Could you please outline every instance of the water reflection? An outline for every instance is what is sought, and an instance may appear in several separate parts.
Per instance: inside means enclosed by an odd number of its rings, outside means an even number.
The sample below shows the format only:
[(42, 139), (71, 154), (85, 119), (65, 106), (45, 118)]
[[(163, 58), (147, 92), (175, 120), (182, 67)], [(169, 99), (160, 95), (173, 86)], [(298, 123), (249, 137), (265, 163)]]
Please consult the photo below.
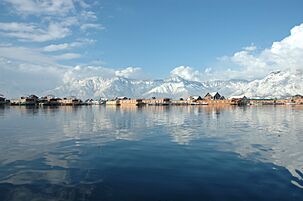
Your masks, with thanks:
[[(187, 158), (192, 165), (201, 152), (207, 156), (206, 160), (210, 160), (208, 166), (219, 169), (218, 164), (213, 158), (224, 161), (224, 157), (229, 157), (229, 152), (239, 155), (241, 159), (264, 164), (272, 164), (271, 168), (276, 169), (280, 167), (286, 168), (293, 176), (290, 182), (298, 187), (302, 187), (303, 157), (303, 124), (302, 106), (235, 107), (231, 106), (212, 107), (204, 106), (168, 107), (152, 106), (139, 108), (135, 107), (115, 107), (93, 106), (88, 107), (31, 108), (21, 107), (0, 108), (0, 183), (23, 186), (13, 188), (5, 186), (0, 188), (9, 189), (10, 195), (14, 197), (24, 194), (37, 198), (43, 195), (45, 200), (51, 200), (54, 196), (45, 197), (46, 192), (35, 193), (33, 189), (27, 188), (23, 185), (34, 185), (46, 182), (51, 190), (58, 189), (58, 185), (67, 188), (72, 188), (76, 185), (82, 196), (92, 195), (92, 184), (99, 184), (110, 194), (110, 190), (104, 181), (109, 176), (106, 172), (108, 167), (117, 168), (116, 164), (126, 169), (129, 165), (135, 166), (138, 170), (154, 167), (153, 171), (171, 166), (172, 165), (161, 158), (166, 157), (172, 160)], [(136, 167), (138, 164), (137, 157), (145, 161), (144, 166)], [(62, 195), (62, 199), (76, 200), (70, 195)], [(235, 164), (243, 163), (236, 156), (232, 156)], [(241, 173), (243, 167), (237, 167)], [(149, 164), (154, 161), (160, 164)], [(193, 172), (197, 170), (191, 166)], [(63, 194), (68, 192), (63, 190)]]

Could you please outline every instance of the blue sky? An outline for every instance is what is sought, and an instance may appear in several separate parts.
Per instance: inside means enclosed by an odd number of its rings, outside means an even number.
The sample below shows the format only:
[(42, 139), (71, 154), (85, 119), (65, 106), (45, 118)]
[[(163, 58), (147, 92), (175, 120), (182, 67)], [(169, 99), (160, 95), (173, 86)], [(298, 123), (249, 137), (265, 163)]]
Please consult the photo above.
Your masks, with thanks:
[[(57, 77), (56, 72), (60, 72), (60, 78), (53, 83), (59, 84), (67, 70), (80, 66), (82, 71), (76, 77), (108, 74), (119, 75), (134, 78), (149, 78), (153, 79), (164, 78), (174, 73), (193, 80), (204, 80), (216, 76), (217, 80), (228, 74), (227, 78), (238, 78), (251, 79), (261, 77), (266, 73), (277, 68), (302, 68), (296, 64), (301, 62), (300, 58), (303, 48), (297, 36), (303, 34), (302, 28), (303, 18), (303, 0), (231, 0), (227, 1), (221, 0), (155, 0), (151, 1), (139, 0), (104, 0), (100, 1), (86, 0), (40, 0), (2, 0), (0, 10), (0, 66), (2, 73), (2, 81), (9, 77), (9, 73), (19, 74), (26, 73), (30, 78), (42, 72), (48, 72), (49, 76)], [(289, 61), (285, 56), (300, 55)], [(276, 50), (275, 41), (279, 43), (279, 54)], [(301, 45), (295, 48), (297, 52), (293, 52), (296, 44)], [(292, 34), (289, 30), (295, 30)]]
[(202, 69), (216, 62), (216, 58), (226, 55), (230, 55), (237, 51), (243, 47), (253, 44), (260, 48), (269, 47), (273, 41), (280, 40), (289, 34), (289, 31), (293, 26), (301, 23), (303, 18), (303, 1), (279, 1), (235, 0), (229, 1), (215, 0), (201, 1), (197, 0), (183, 1), (175, 1), (171, 0), (159, 1), (123, 1), (105, 1), (103, 9), (99, 11), (102, 17), (101, 18), (107, 29), (99, 35), (100, 41), (98, 44), (102, 50), (101, 59), (105, 61), (109, 66), (139, 66), (145, 68), (152, 73), (159, 76), (166, 74), (175, 67), (181, 65), (187, 65)]

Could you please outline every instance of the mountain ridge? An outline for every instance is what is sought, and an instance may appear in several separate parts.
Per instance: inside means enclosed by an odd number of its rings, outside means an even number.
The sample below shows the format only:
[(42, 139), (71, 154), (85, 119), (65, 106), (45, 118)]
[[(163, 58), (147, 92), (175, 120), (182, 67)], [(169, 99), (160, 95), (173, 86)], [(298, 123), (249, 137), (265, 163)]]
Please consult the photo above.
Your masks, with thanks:
[(235, 96), (246, 96), (252, 98), (282, 98), (303, 93), (303, 72), (298, 70), (294, 74), (290, 71), (275, 71), (270, 73), (262, 79), (260, 79), (249, 81), (237, 79), (227, 80), (218, 80), (202, 82), (187, 80), (179, 76), (172, 76), (162, 80), (142, 80), (130, 79), (123, 77), (104, 78), (95, 76), (82, 79), (73, 79), (52, 90), (46, 91), (47, 94), (51, 93), (63, 97), (72, 95), (81, 98), (98, 98), (102, 97), (113, 98), (119, 96), (125, 96), (135, 98), (167, 97), (172, 98), (186, 98), (191, 95), (198, 95), (203, 96), (208, 92), (215, 92), (217, 91), (226, 97)]

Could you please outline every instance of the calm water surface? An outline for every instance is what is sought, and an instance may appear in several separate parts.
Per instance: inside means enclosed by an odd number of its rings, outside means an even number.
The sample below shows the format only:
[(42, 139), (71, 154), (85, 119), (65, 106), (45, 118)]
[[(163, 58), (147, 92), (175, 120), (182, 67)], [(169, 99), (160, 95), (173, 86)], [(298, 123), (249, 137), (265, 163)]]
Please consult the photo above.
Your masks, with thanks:
[(0, 108), (0, 201), (23, 200), (43, 200), (144, 201), (195, 201), (201, 200), (210, 201), (281, 200), (289, 201), (294, 200), (298, 201), (303, 200), (303, 106), (227, 107), (149, 107), (137, 108), (86, 106), (88, 107), (66, 107), (41, 109), (20, 107), (12, 107)]

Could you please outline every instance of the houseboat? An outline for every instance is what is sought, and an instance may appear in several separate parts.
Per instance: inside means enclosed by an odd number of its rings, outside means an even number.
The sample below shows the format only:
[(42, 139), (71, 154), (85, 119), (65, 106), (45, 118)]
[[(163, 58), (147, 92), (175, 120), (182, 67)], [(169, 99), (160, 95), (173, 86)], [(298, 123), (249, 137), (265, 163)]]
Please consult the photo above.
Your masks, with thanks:
[(291, 98), (291, 102), (297, 104), (303, 104), (303, 96), (298, 94), (296, 95)]
[(249, 105), (250, 103), (249, 99), (245, 96), (232, 96), (234, 97), (230, 97), (230, 104), (233, 105)]
[(154, 98), (150, 98), (152, 99), (144, 99), (143, 102), (144, 103), (148, 105), (170, 105), (171, 103), (171, 99), (169, 98), (158, 98), (160, 99)]
[(56, 97), (52, 95), (47, 95), (49, 96), (42, 97), (38, 100), (39, 104), (39, 106), (58, 106), (60, 105), (60, 101), (61, 99)]
[(120, 100), (108, 100), (110, 101), (106, 101), (106, 105), (113, 106), (120, 106)]
[(145, 104), (142, 99), (123, 99), (125, 100), (120, 100), (120, 105), (122, 106), (126, 106), (124, 105), (129, 106), (141, 106), (145, 105)]
[(83, 104), (82, 100), (72, 96), (70, 97), (64, 98), (59, 100), (60, 105), (67, 106), (76, 106), (83, 105)]
[(0, 94), (0, 105), (4, 105), (8, 102), (6, 102), (6, 97), (5, 99), (4, 95)]
[(27, 106), (35, 106), (38, 102), (38, 97), (35, 95), (29, 95), (31, 96), (22, 97), (18, 99), (13, 99), (10, 101), (11, 105)]

